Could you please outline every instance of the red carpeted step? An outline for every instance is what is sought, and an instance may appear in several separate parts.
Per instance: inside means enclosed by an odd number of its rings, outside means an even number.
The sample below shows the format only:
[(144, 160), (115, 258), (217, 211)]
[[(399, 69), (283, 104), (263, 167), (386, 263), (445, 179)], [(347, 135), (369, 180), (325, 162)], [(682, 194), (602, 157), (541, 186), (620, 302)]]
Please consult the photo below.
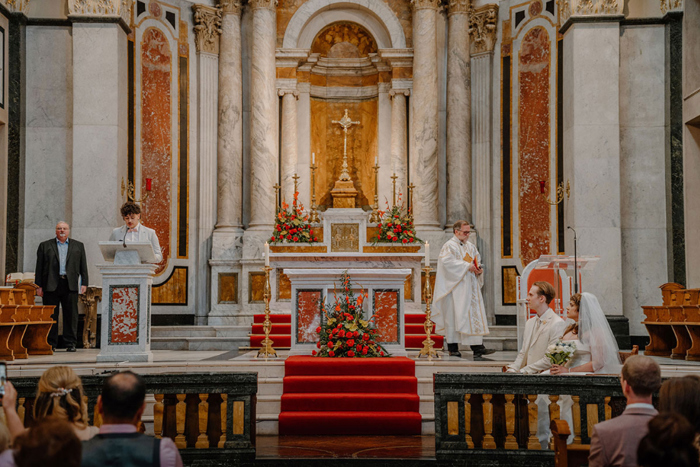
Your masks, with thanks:
[(340, 375), (344, 376), (363, 375), (383, 375), (406, 376), (415, 376), (415, 361), (406, 357), (378, 358), (325, 358), (302, 356), (292, 356), (285, 361), (285, 376), (310, 375)]
[[(271, 334), (278, 335), (291, 335), (291, 324), (281, 324), (273, 323), (271, 330)], [(251, 334), (257, 335), (264, 334), (263, 324), (253, 324)]]
[(379, 393), (372, 394), (368, 393), (291, 393), (282, 395), (281, 402), (281, 412), (300, 412), (307, 411), (314, 412), (336, 411), (347, 408), (361, 412), (419, 412), (420, 397), (416, 394), (395, 393), (391, 394)]
[[(405, 348), (410, 349), (423, 348), (423, 342), (427, 336), (424, 335), (405, 335)], [(435, 343), (434, 348), (438, 349), (442, 349), (444, 344), (444, 337), (440, 336), (432, 335), (431, 338)]]
[[(273, 343), (273, 347), (291, 347), (291, 335), (270, 335), (270, 339), (272, 339)], [(263, 333), (263, 335), (254, 335), (250, 336), (250, 347), (255, 348), (260, 347), (262, 341), (265, 337)]]
[[(338, 376), (319, 375), (321, 376), (285, 376), (283, 380), (283, 393), (357, 393), (361, 392), (368, 393), (417, 393), (417, 378), (413, 376)], [(337, 361), (339, 359), (328, 359)]]
[(404, 317), (405, 324), (421, 324), (421, 325), (425, 322), (426, 316), (426, 315), (422, 313), (418, 314), (419, 313), (413, 313), (409, 314), (405, 314)]
[(421, 415), (417, 412), (384, 412), (380, 414), (376, 412), (358, 412), (339, 411), (335, 412), (281, 412), (279, 418), (279, 435), (413, 435), (421, 433)]
[[(270, 319), (272, 323), (278, 323), (291, 324), (291, 314), (270, 314)], [(265, 319), (265, 314), (254, 314), (254, 324), (263, 324)]]
[[(405, 327), (405, 334), (408, 335), (425, 335), (425, 331), (424, 326), (423, 324), (406, 324)], [(435, 325), (433, 324), (431, 333), (435, 333)]]

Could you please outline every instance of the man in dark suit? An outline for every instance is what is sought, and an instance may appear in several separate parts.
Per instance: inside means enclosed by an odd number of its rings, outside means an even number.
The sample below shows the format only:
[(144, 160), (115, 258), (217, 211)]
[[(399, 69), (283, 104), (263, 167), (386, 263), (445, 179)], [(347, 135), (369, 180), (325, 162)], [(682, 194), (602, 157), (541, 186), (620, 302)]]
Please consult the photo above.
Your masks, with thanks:
[[(56, 226), (56, 237), (41, 243), (37, 251), (37, 259), (35, 273), (35, 282), (38, 287), (37, 294), (42, 297), (44, 305), (56, 305), (52, 318), (57, 322), (52, 326), (47, 342), (55, 349), (58, 341), (58, 304), (63, 311), (63, 334), (66, 347), (68, 352), (76, 352), (78, 312), (78, 292), (85, 293), (88, 282), (88, 271), (85, 251), (82, 243), (69, 237), (71, 227), (65, 222), (61, 221)], [(79, 277), (81, 286), (79, 291)]]
[(652, 358), (644, 356), (632, 356), (627, 359), (622, 369), (621, 382), (623, 393), (628, 401), (625, 411), (619, 416), (607, 421), (596, 424), (593, 430), (589, 459), (589, 467), (621, 466), (626, 467), (637, 467), (637, 450), (640, 440), (648, 433), (648, 422), (658, 413), (652, 404), (652, 394), (658, 390), (661, 385), (660, 367)]

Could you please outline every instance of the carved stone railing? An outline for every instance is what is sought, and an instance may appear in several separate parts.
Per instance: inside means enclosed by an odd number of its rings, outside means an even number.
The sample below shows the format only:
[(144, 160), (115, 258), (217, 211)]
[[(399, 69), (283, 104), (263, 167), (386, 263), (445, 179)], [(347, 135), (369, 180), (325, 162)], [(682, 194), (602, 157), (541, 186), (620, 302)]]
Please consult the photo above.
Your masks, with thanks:
[(436, 456), (438, 460), (451, 460), (467, 458), (475, 462), (480, 458), (488, 459), (501, 465), (553, 465), (554, 455), (551, 450), (542, 450), (537, 434), (539, 408), (536, 401), (539, 394), (547, 394), (551, 402), (546, 415), (550, 420), (560, 418), (559, 398), (563, 395), (571, 395), (573, 402), (572, 408), (574, 444), (589, 444), (593, 425), (621, 414), (626, 405), (618, 376), (555, 376), (508, 374), (452, 374), (436, 373), (434, 377), (435, 409), (435, 438)]
[[(227, 464), (236, 461), (253, 461), (255, 454), (257, 372), (244, 373), (142, 375), (148, 394), (153, 394), (155, 398), (153, 428), (156, 437), (168, 437), (174, 440), (179, 449), (185, 465), (190, 465), (196, 462), (211, 465)], [(26, 427), (33, 424), (32, 410), (38, 378), (11, 378), (12, 382), (18, 392), (18, 412)], [(82, 376), (82, 380), (91, 424), (99, 427), (103, 422), (95, 411), (96, 402), (106, 376)]]

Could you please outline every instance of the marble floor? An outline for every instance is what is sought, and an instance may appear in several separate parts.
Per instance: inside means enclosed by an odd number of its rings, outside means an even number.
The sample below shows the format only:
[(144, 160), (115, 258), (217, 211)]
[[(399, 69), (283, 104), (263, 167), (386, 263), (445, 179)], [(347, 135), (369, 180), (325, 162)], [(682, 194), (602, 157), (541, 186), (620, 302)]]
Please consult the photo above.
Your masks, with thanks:
[(256, 459), (283, 458), (368, 459), (383, 459), (390, 458), (413, 459), (435, 459), (435, 436), (424, 436), (258, 436), (256, 440)]

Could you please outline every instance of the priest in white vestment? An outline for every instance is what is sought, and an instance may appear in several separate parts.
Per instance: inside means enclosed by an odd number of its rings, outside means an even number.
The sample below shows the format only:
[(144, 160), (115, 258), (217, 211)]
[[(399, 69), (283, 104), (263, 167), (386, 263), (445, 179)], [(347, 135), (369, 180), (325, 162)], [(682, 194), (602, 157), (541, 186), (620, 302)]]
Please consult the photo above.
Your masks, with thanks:
[(432, 319), (436, 325), (436, 333), (444, 334), (450, 355), (460, 357), (459, 344), (471, 346), (475, 358), (495, 352), (483, 346), (483, 336), (489, 334), (483, 298), (481, 291), (483, 284), (483, 272), (480, 255), (475, 245), (468, 242), (470, 227), (466, 221), (458, 221), (453, 226), (454, 236), (443, 245), (438, 260), (434, 294)]

